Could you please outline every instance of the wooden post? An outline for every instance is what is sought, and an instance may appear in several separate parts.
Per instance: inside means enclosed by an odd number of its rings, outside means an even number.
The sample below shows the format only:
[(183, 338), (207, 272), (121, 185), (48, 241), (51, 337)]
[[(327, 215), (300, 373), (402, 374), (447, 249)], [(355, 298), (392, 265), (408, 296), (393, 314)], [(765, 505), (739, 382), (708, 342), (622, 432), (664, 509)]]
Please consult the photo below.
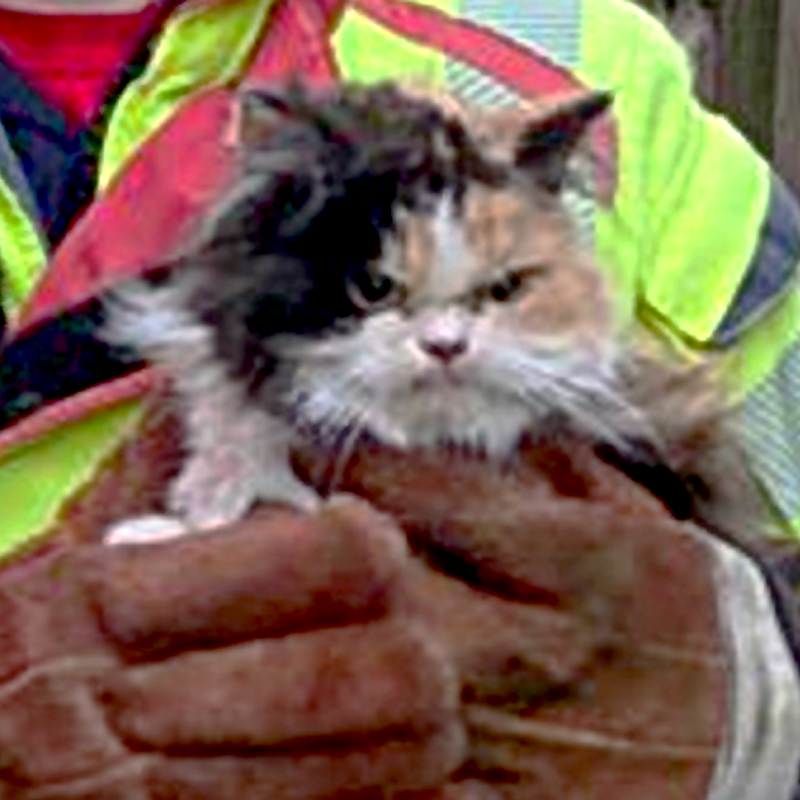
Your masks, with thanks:
[(766, 157), (770, 158), (800, 197), (800, 0), (634, 0), (640, 5), (664, 19), (698, 62), (698, 89), (707, 104), (726, 115)]
[(720, 71), (716, 7), (721, 0), (633, 0), (639, 5), (661, 20), (671, 31), (677, 40), (683, 44), (693, 64), (696, 81), (696, 89), (701, 98), (712, 106), (717, 95), (718, 77)]
[(714, 106), (718, 93), (720, 70), (720, 54), (717, 17), (714, 9), (696, 0), (676, 4), (666, 16), (668, 26), (675, 37), (682, 43), (690, 58), (694, 68), (696, 90), (702, 99), (709, 105)]
[[(781, 0), (724, 0), (719, 6), (720, 50), (719, 55), (721, 68), (715, 105), (726, 114), (765, 155), (771, 157), (773, 150), (776, 87), (778, 72), (776, 53)], [(784, 9), (797, 6), (798, 0), (784, 0)]]
[(774, 138), (774, 158), (778, 169), (800, 197), (800, 0), (782, 0), (780, 23), (780, 43), (778, 49), (778, 73), (779, 77), (774, 118), (775, 123)]
[(659, 14), (663, 11), (663, 4), (662, 0), (635, 0), (639, 5), (650, 11), (654, 13)]

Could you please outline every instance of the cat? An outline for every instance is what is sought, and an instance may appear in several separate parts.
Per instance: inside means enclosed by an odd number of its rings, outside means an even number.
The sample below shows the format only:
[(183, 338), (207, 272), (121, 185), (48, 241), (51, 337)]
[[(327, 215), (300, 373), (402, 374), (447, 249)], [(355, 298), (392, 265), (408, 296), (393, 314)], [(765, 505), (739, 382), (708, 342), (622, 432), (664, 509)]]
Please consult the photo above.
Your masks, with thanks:
[(277, 502), (312, 511), (321, 498), (292, 471), (289, 454), (295, 441), (308, 441), (342, 461), (363, 436), (395, 448), (453, 448), (504, 463), (513, 458), (524, 438), (559, 425), (624, 454), (633, 442), (658, 442), (658, 433), (648, 415), (625, 393), (607, 283), (582, 243), (562, 197), (572, 158), (592, 125), (606, 113), (613, 99), (605, 92), (580, 93), (540, 109), (480, 109), (392, 84), (347, 84), (317, 91), (298, 85), (243, 93), (240, 102), (240, 177), (208, 221), (197, 243), (161, 272), (118, 289), (107, 303), (106, 340), (132, 349), (171, 376), (185, 425), (188, 456), (169, 493), (168, 510), (181, 528), (206, 529), (237, 521), (258, 501)]

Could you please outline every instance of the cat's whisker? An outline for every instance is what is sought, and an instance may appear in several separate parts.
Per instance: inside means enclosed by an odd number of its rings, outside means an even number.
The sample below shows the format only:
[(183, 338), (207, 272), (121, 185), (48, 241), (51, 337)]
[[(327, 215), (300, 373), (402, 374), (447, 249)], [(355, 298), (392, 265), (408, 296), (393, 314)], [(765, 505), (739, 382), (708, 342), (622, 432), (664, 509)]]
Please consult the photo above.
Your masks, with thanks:
[(359, 414), (352, 419), (349, 428), (344, 428), (332, 456), (332, 469), (328, 484), (328, 491), (333, 495), (342, 484), (345, 473), (351, 461), (357, 443), (364, 431), (363, 415)]
[(626, 440), (635, 433), (646, 438), (652, 438), (653, 432), (640, 411), (608, 387), (598, 383), (587, 385), (571, 377), (557, 376), (547, 387), (546, 391), (539, 390), (539, 395), (544, 395), (551, 411), (563, 413), (571, 423), (584, 433), (618, 447), (625, 447)]
[[(617, 441), (609, 442), (624, 447), (626, 440), (632, 437), (643, 438), (657, 444), (658, 435), (645, 413), (628, 399), (612, 384), (600, 382), (598, 391), (593, 385), (587, 392), (581, 386), (576, 393), (576, 401), (584, 406), (588, 405), (593, 417), (604, 423), (606, 428)], [(571, 386), (580, 386), (579, 382), (573, 381)]]
[(509, 351), (503, 360), (503, 366), (508, 372), (504, 383), (515, 387), (519, 398), (530, 410), (535, 423), (552, 414), (562, 415), (577, 430), (621, 448), (632, 435), (654, 441), (655, 433), (643, 412), (628, 400), (615, 384), (614, 373), (609, 364), (592, 360), (585, 354), (551, 352), (534, 354)]
[(365, 377), (363, 369), (354, 368), (349, 370), (341, 369), (327, 382), (327, 392), (323, 395), (315, 394), (316, 401), (310, 409), (307, 398), (294, 404), (294, 410), (306, 425), (314, 431), (323, 447), (330, 455), (325, 483), (328, 491), (333, 492), (341, 484), (357, 443), (365, 429), (366, 404), (356, 398), (365, 397)]
[(349, 428), (355, 420), (363, 421), (366, 414), (365, 402), (370, 393), (364, 370), (357, 367), (348, 369), (340, 366), (337, 372), (325, 373), (321, 380), (314, 380), (308, 392), (297, 391), (289, 400), (288, 405), (301, 424), (312, 429), (324, 440), (332, 441), (334, 445), (343, 431)]

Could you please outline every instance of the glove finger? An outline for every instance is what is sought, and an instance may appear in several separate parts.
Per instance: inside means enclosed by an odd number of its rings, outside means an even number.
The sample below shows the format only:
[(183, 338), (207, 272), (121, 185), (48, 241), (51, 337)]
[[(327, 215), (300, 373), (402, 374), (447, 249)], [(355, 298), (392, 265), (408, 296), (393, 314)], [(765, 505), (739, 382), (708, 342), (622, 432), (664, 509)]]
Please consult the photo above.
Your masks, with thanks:
[(423, 620), (436, 638), (449, 652), (461, 676), (463, 700), (470, 703), (479, 702), (512, 707), (530, 705), (538, 698), (543, 698), (580, 682), (595, 657), (601, 634), (577, 615), (541, 605), (513, 603), (426, 568), (413, 569), (407, 601), (412, 615)]
[(373, 619), (385, 614), (406, 559), (405, 540), (393, 524), (361, 503), (330, 505), (314, 517), (278, 511), (257, 516), (231, 528), (144, 547), (84, 547), (76, 556), (76, 569), (99, 614), (102, 627), (128, 660), (163, 658), (181, 650), (224, 645), (250, 638), (280, 636), (295, 631)]
[[(593, 629), (595, 641), (612, 645), (621, 637), (651, 639), (670, 646), (704, 649), (702, 637), (715, 627), (713, 594), (704, 565), (708, 560), (707, 550), (691, 525), (673, 520), (660, 503), (631, 481), (589, 453), (559, 458), (558, 453), (538, 454), (545, 461), (539, 470), (531, 453), (517, 469), (505, 471), (476, 459), (449, 458), (417, 452), (399, 459), (384, 450), (359, 451), (345, 477), (349, 490), (361, 493), (400, 522), (415, 549), (424, 552), (437, 569), (474, 586), (510, 600), (575, 612)], [(649, 596), (662, 598), (656, 605), (648, 600)]]
[(441, 800), (503, 800), (503, 797), (497, 789), (488, 784), (475, 780), (467, 780), (461, 782), (448, 784), (442, 792)]
[(255, 800), (330, 800), (347, 797), (380, 798), (418, 792), (441, 786), (464, 759), (465, 741), (461, 726), (453, 724), (428, 739), (366, 744), (359, 748), (278, 754), (252, 760), (215, 758), (197, 760), (179, 759), (162, 761), (153, 769), (150, 779), (153, 798), (159, 800)]
[(47, 669), (31, 670), (14, 681), (0, 686), (0, 798), (5, 799), (4, 789), (14, 786), (19, 788), (73, 780), (93, 771), (114, 768), (128, 752), (118, 738), (109, 732), (104, 717), (93, 696), (92, 683), (112, 665), (102, 658), (94, 660), (73, 658), (52, 662)]
[[(240, 758), (233, 756), (217, 756), (205, 758), (168, 757), (158, 754), (133, 756), (107, 770), (55, 784), (46, 784), (14, 792), (13, 800), (245, 800), (337, 800), (344, 797), (384, 798), (390, 786), (392, 795), (417, 799), (439, 797), (436, 791), (465, 758), (465, 736), (460, 724), (452, 724), (428, 738), (380, 743), (365, 743), (360, 747), (341, 749), (300, 750)], [(471, 797), (462, 800), (485, 800)]]
[[(598, 471), (587, 468), (560, 479), (555, 485), (546, 471), (525, 465), (507, 472), (477, 459), (445, 458), (435, 454), (415, 453), (399, 458), (387, 450), (361, 451), (353, 457), (343, 479), (347, 490), (365, 496), (377, 507), (395, 517), (409, 535), (414, 546), (432, 556), (443, 570), (514, 600), (559, 605), (582, 589), (588, 575), (601, 579), (610, 591), (628, 581), (630, 557), (626, 538), (611, 535), (622, 519), (665, 516), (663, 508), (657, 503), (627, 504), (631, 513), (622, 515), (609, 499), (610, 487), (600, 487)], [(608, 466), (604, 472), (615, 486), (620, 476)], [(622, 476), (626, 493), (630, 483)]]
[(130, 668), (114, 676), (100, 692), (111, 726), (131, 749), (200, 754), (294, 747), (346, 747), (389, 738), (419, 738), (443, 727), (456, 716), (459, 698), (457, 679), (448, 661), (424, 631), (392, 622), (319, 631), (254, 642), (204, 653), (191, 653), (163, 662)]
[[(473, 733), (470, 763), (467, 768), (471, 774), (485, 775), (503, 800), (528, 800), (535, 798), (598, 797), (619, 800), (670, 800), (680, 797), (705, 797), (719, 754), (719, 747), (682, 747), (663, 741), (661, 747), (649, 747), (641, 741), (617, 740), (602, 733), (598, 734), (590, 730), (533, 724), (533, 734), (522, 730), (527, 722), (509, 724), (509, 734), (505, 738), (496, 731), (491, 737), (476, 741)], [(580, 794), (582, 787), (592, 787), (589, 795)]]
[(24, 672), (51, 660), (91, 657), (105, 654), (113, 658), (114, 650), (99, 627), (91, 599), (80, 582), (76, 580), (69, 552), (58, 549), (22, 559), (3, 566), (0, 572), (0, 685), (20, 677)]
[(474, 780), (463, 780), (465, 781), (452, 782), (441, 788), (423, 792), (402, 793), (396, 796), (393, 795), (393, 800), (503, 800), (503, 795), (496, 789), (489, 784)]

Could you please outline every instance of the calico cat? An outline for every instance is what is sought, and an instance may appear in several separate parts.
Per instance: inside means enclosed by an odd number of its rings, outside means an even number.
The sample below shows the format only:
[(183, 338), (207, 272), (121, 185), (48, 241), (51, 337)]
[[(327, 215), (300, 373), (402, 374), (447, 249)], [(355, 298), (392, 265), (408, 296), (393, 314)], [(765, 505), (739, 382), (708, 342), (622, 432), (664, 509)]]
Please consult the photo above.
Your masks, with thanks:
[(188, 457), (170, 492), (169, 511), (192, 529), (237, 521), (258, 501), (283, 502), (306, 510), (316, 507), (320, 497), (297, 478), (290, 465), (289, 450), (298, 438), (310, 440), (333, 460), (344, 459), (362, 436), (399, 449), (452, 447), (501, 462), (512, 459), (524, 437), (558, 425), (625, 455), (633, 442), (657, 442), (652, 421), (624, 391), (605, 281), (580, 242), (561, 196), (571, 157), (590, 127), (612, 101), (607, 93), (580, 94), (541, 111), (475, 109), (390, 85), (345, 85), (323, 92), (292, 86), (279, 92), (250, 92), (241, 98), (241, 168), (239, 180), (210, 219), (198, 243), (157, 276), (121, 288), (109, 302), (106, 340), (129, 346), (171, 375), (186, 425)]

